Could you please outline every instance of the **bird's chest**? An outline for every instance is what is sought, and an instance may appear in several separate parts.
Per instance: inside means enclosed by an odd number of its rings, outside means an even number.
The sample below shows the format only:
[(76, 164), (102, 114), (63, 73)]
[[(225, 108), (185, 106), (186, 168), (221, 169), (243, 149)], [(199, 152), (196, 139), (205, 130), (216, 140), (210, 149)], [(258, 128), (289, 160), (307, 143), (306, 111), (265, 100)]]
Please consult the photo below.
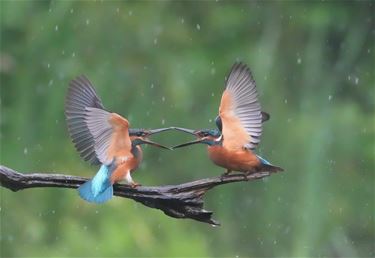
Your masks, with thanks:
[(233, 171), (243, 171), (241, 172), (251, 171), (258, 167), (260, 163), (258, 159), (251, 151), (240, 148), (238, 149), (229, 149), (222, 146), (209, 146), (208, 149), (209, 156), (212, 161), (217, 165)]
[(116, 157), (116, 167), (112, 174), (111, 178), (112, 182), (118, 182), (124, 180), (128, 173), (132, 172), (137, 169), (139, 165), (142, 160), (142, 152), (141, 147), (137, 146), (132, 148), (131, 152), (126, 156), (120, 156)]

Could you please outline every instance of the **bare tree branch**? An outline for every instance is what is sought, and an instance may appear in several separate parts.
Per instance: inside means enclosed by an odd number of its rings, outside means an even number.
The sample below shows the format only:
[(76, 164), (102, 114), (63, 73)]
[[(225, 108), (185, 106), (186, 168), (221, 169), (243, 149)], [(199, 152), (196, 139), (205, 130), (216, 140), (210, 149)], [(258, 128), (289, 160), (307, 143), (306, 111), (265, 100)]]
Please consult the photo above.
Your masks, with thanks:
[[(132, 188), (123, 184), (114, 184), (114, 195), (132, 199), (149, 207), (162, 210), (166, 215), (176, 218), (188, 218), (218, 226), (220, 224), (212, 218), (213, 212), (205, 210), (203, 198), (205, 193), (212, 188), (219, 185), (236, 182), (245, 181), (250, 181), (270, 176), (270, 172), (262, 172), (248, 175), (242, 174), (233, 174), (203, 179), (177, 185), (170, 185), (154, 187), (149, 187), (141, 186), (136, 188)], [(4, 166), (0, 166), (0, 185), (13, 191), (17, 191), (29, 188), (44, 187), (77, 188), (89, 179), (86, 178), (68, 175), (48, 173), (33, 173), (23, 174)]]

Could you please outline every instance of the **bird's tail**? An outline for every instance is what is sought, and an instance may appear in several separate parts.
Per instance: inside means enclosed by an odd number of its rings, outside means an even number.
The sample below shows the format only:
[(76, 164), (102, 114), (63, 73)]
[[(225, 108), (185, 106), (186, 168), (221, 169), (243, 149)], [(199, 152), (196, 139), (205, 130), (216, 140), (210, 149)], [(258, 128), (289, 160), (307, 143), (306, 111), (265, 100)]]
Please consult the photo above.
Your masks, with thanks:
[(81, 185), (78, 189), (79, 194), (81, 198), (89, 202), (97, 203), (98, 204), (103, 203), (107, 201), (112, 198), (113, 194), (113, 187), (110, 178), (111, 171), (110, 170), (110, 166), (102, 165), (96, 175), (90, 180)]
[(257, 156), (261, 163), (260, 170), (259, 172), (280, 172), (285, 170), (280, 167), (276, 166), (273, 165), (265, 159), (257, 155)]

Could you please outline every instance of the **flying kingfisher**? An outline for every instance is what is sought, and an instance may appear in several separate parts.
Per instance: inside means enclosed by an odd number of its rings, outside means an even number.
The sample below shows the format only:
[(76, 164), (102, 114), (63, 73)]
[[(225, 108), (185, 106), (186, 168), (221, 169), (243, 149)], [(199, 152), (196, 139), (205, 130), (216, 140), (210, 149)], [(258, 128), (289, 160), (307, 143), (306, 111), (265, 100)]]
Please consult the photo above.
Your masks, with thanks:
[(242, 63), (235, 63), (232, 68), (226, 80), (225, 89), (222, 96), (218, 115), (215, 120), (218, 129), (208, 129), (194, 130), (177, 127), (173, 129), (189, 133), (197, 137), (196, 140), (172, 147), (177, 148), (199, 143), (207, 144), (209, 157), (217, 165), (227, 169), (225, 175), (235, 171), (244, 172), (248, 174), (266, 171), (271, 172), (284, 171), (279, 167), (271, 165), (268, 161), (253, 152), (259, 143), (262, 130), (262, 123), (270, 118), (269, 114), (261, 111), (261, 107), (258, 99), (258, 95), (255, 82), (248, 66)]
[(106, 110), (91, 83), (86, 77), (82, 75), (71, 81), (69, 87), (65, 103), (65, 114), (69, 133), (77, 150), (83, 159), (93, 165), (101, 165), (100, 169), (92, 179), (81, 185), (78, 189), (79, 195), (88, 202), (101, 203), (108, 201), (113, 195), (113, 184), (118, 182), (124, 180), (133, 187), (140, 185), (133, 181), (131, 175), (138, 167), (142, 160), (142, 153), (141, 144), (148, 144), (166, 149), (171, 149), (149, 140), (148, 137), (153, 134), (168, 130), (171, 128), (163, 128), (150, 130), (140, 129), (131, 129), (128, 120), (116, 113), (112, 113)]

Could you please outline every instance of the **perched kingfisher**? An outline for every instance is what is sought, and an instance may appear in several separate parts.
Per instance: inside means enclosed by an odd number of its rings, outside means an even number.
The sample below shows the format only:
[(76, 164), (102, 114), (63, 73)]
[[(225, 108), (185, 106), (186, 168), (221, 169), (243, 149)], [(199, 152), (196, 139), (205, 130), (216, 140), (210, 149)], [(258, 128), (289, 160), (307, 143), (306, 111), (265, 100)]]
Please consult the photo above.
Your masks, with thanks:
[(249, 68), (244, 64), (235, 62), (227, 78), (219, 109), (219, 114), (215, 120), (218, 129), (210, 129), (194, 130), (178, 127), (174, 127), (174, 129), (195, 135), (197, 139), (193, 141), (175, 146), (172, 148), (178, 148), (198, 143), (207, 144), (209, 157), (216, 165), (227, 169), (225, 174), (229, 174), (233, 171), (245, 172), (247, 174), (266, 171), (271, 172), (284, 171), (279, 167), (271, 165), (268, 161), (254, 153), (255, 148), (259, 144), (262, 131), (262, 123), (270, 118), (269, 114), (261, 111), (256, 85)]
[(139, 185), (132, 180), (131, 173), (134, 172), (142, 161), (142, 153), (141, 144), (148, 144), (167, 149), (169, 148), (149, 140), (148, 137), (153, 134), (168, 130), (171, 128), (163, 128), (150, 130), (140, 129), (130, 129), (128, 120), (118, 114), (106, 111), (102, 103), (90, 81), (84, 76), (80, 76), (70, 82), (65, 104), (65, 114), (69, 133), (77, 150), (82, 158), (93, 165), (101, 165), (100, 169), (92, 179), (81, 185), (78, 189), (80, 196), (87, 201), (97, 203), (102, 203), (108, 201), (113, 195), (113, 184), (125, 179), (127, 183), (134, 187)]

